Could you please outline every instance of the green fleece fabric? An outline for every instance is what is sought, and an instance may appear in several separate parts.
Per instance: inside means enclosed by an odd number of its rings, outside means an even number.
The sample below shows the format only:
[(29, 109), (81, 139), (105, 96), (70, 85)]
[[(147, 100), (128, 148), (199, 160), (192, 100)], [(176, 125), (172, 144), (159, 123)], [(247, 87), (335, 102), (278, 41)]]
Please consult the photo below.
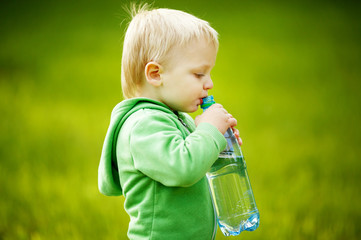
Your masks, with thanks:
[(130, 217), (128, 237), (132, 239), (211, 239), (216, 228), (214, 212), (205, 175), (220, 153), (226, 147), (226, 141), (224, 137), (212, 124), (202, 123), (195, 127), (194, 120), (186, 113), (175, 113), (164, 104), (150, 99), (142, 98), (135, 98), (122, 101), (113, 109), (110, 125), (104, 143), (98, 173), (98, 182), (100, 192), (108, 196), (118, 196), (123, 194), (125, 198), (124, 208)]

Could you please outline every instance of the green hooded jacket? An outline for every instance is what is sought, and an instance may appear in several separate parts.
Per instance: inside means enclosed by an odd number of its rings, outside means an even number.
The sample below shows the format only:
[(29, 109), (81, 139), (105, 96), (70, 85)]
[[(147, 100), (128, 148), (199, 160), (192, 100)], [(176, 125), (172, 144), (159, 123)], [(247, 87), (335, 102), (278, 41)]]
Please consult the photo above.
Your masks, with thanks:
[(208, 185), (205, 175), (220, 153), (226, 147), (226, 139), (212, 124), (202, 123), (196, 127), (193, 120), (188, 114), (174, 112), (167, 106), (157, 101), (145, 98), (133, 98), (121, 102), (113, 109), (110, 124), (104, 142), (98, 173), (98, 184), (100, 192), (108, 196), (114, 196), (125, 195), (124, 207), (130, 218), (128, 233), (129, 239), (198, 239), (211, 239), (215, 237), (216, 222)]

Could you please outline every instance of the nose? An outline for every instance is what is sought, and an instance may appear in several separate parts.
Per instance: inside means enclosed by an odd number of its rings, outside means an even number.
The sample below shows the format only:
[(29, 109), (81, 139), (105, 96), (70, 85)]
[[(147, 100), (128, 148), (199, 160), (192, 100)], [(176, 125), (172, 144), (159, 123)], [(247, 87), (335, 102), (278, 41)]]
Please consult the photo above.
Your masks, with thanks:
[(213, 88), (213, 82), (211, 78), (209, 77), (205, 83), (204, 84), (204, 90), (209, 90)]

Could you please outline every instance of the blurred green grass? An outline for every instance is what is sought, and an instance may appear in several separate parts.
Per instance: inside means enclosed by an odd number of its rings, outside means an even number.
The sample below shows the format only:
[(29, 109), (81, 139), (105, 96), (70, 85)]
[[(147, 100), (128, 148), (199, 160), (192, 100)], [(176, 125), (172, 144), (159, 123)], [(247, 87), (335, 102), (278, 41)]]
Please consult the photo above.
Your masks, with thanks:
[[(187, 11), (210, 22), (220, 34), (220, 48), (216, 66), (212, 73), (215, 87), (211, 92), (238, 120), (238, 127), (244, 142), (243, 147), (254, 192), (261, 215), (261, 226), (254, 232), (246, 232), (232, 239), (357, 239), (361, 232), (361, 215), (359, 182), (360, 178), (360, 115), (361, 46), (360, 3), (349, 1), (294, 2), (278, 1), (225, 1), (221, 4), (216, 1), (188, 1), (156, 1), (155, 6), (174, 8)], [(102, 144), (113, 106), (121, 100), (120, 69), (122, 37), (125, 25), (122, 7), (126, 1), (56, 1), (52, 2), (37, 0), (32, 2), (16, 1), (2, 3), (0, 27), (0, 144), (0, 239), (126, 239), (128, 218), (123, 209), (123, 197), (111, 198), (100, 195), (97, 189), (97, 170)], [(217, 239), (226, 239), (218, 230)]]

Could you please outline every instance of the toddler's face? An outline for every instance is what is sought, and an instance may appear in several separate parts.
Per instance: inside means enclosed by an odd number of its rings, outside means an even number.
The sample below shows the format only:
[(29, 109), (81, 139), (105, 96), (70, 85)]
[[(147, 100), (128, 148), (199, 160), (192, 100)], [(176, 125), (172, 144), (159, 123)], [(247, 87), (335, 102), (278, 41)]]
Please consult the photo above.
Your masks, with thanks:
[(210, 73), (215, 64), (217, 53), (216, 47), (211, 43), (204, 39), (199, 39), (191, 42), (184, 47), (176, 47), (172, 49), (168, 59), (169, 60), (164, 66), (162, 74), (161, 72), (162, 85), (160, 88), (160, 101), (164, 103), (172, 109), (177, 111), (188, 112), (195, 112), (201, 103), (201, 99), (207, 96), (210, 89), (213, 88), (213, 83), (211, 79)]

